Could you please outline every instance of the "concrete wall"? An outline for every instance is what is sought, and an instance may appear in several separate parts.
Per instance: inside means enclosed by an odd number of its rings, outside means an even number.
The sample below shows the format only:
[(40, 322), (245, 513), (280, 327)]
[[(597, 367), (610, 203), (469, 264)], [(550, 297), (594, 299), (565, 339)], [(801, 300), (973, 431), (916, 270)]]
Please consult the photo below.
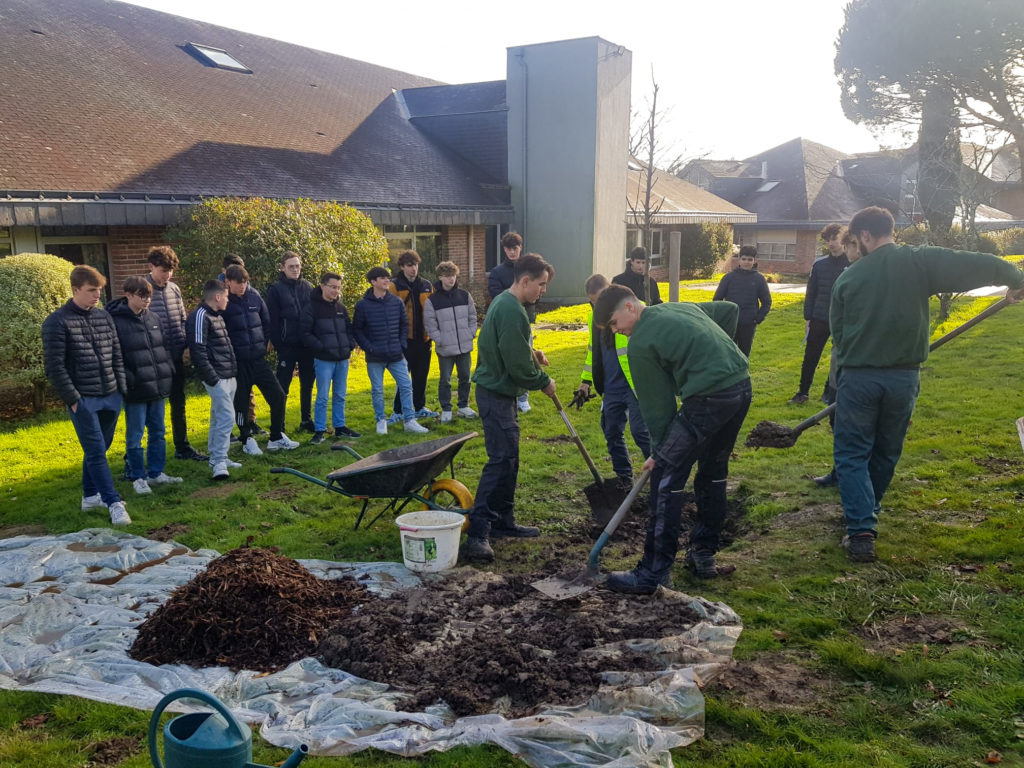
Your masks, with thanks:
[(516, 219), (513, 227), (523, 235), (527, 251), (542, 253), (556, 268), (556, 277), (547, 294), (550, 301), (584, 300), (583, 283), (595, 270), (615, 275), (622, 261), (628, 146), (631, 52), (596, 37), (510, 48), (507, 57), (509, 176)]

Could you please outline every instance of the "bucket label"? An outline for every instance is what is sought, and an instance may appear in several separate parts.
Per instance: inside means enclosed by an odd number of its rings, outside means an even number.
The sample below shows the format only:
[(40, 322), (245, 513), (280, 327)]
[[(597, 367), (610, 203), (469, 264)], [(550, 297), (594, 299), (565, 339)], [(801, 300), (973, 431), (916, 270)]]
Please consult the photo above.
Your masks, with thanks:
[(423, 563), (437, 559), (437, 546), (435, 538), (413, 538), (409, 536), (404, 536), (404, 558), (410, 562)]

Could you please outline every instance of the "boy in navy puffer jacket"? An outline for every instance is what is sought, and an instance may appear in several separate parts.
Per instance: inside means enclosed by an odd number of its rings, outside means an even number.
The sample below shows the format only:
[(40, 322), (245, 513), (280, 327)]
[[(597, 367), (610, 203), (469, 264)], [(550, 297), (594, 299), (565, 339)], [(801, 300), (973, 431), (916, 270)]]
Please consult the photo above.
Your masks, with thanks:
[(740, 248), (738, 266), (722, 278), (712, 300), (725, 300), (737, 304), (739, 308), (739, 317), (734, 341), (739, 348), (749, 359), (751, 347), (757, 326), (763, 321), (771, 308), (772, 300), (766, 279), (756, 269), (757, 250), (755, 246), (745, 245)]

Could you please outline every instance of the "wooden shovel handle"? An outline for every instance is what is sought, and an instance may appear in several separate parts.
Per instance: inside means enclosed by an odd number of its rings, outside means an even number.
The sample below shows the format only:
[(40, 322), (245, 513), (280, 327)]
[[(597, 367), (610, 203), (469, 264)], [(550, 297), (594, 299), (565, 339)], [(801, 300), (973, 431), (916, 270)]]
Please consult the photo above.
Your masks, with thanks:
[(557, 395), (552, 395), (552, 399), (562, 419), (566, 426), (571, 437), (579, 449), (597, 484), (601, 484), (603, 482), (600, 474), (596, 466), (575, 429), (571, 423)]

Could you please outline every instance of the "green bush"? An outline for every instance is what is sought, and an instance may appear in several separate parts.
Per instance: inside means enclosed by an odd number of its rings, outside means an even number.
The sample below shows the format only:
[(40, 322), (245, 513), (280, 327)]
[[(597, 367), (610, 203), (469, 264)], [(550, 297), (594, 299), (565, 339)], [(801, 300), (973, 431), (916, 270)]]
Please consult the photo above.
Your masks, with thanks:
[(698, 278), (706, 278), (712, 275), (717, 264), (731, 255), (733, 238), (731, 225), (721, 223), (705, 223), (698, 225), (686, 225), (681, 228), (680, 272), (683, 277)]
[(62, 305), (71, 297), (70, 276), (73, 264), (52, 254), (25, 253), (0, 258), (0, 329), (0, 378), (32, 386), (34, 405), (38, 411), (46, 384), (42, 345), (41, 326), (47, 316)]
[(306, 200), (279, 201), (261, 198), (215, 198), (189, 209), (186, 219), (168, 231), (166, 238), (174, 244), (180, 259), (179, 284), (192, 303), (198, 300), (203, 283), (221, 273), (221, 260), (230, 252), (243, 257), (253, 286), (262, 292), (278, 277), (280, 255), (289, 250), (299, 253), (303, 262), (303, 276), (315, 285), (324, 270), (336, 271), (342, 275), (342, 297), (350, 309), (366, 290), (365, 274), (371, 267), (385, 264), (389, 256), (386, 240), (366, 215), (347, 205)]
[(910, 226), (896, 232), (896, 239), (898, 243), (912, 246), (931, 245), (962, 250), (967, 250), (988, 253), (996, 255), (1007, 252), (1002, 246), (998, 236), (986, 233), (974, 235), (957, 226), (952, 227), (947, 233), (932, 232), (927, 225)]
[(1016, 227), (993, 233), (993, 236), (998, 242), (1001, 252), (1006, 255), (1019, 255), (1024, 254), (1024, 228), (1020, 227)]

